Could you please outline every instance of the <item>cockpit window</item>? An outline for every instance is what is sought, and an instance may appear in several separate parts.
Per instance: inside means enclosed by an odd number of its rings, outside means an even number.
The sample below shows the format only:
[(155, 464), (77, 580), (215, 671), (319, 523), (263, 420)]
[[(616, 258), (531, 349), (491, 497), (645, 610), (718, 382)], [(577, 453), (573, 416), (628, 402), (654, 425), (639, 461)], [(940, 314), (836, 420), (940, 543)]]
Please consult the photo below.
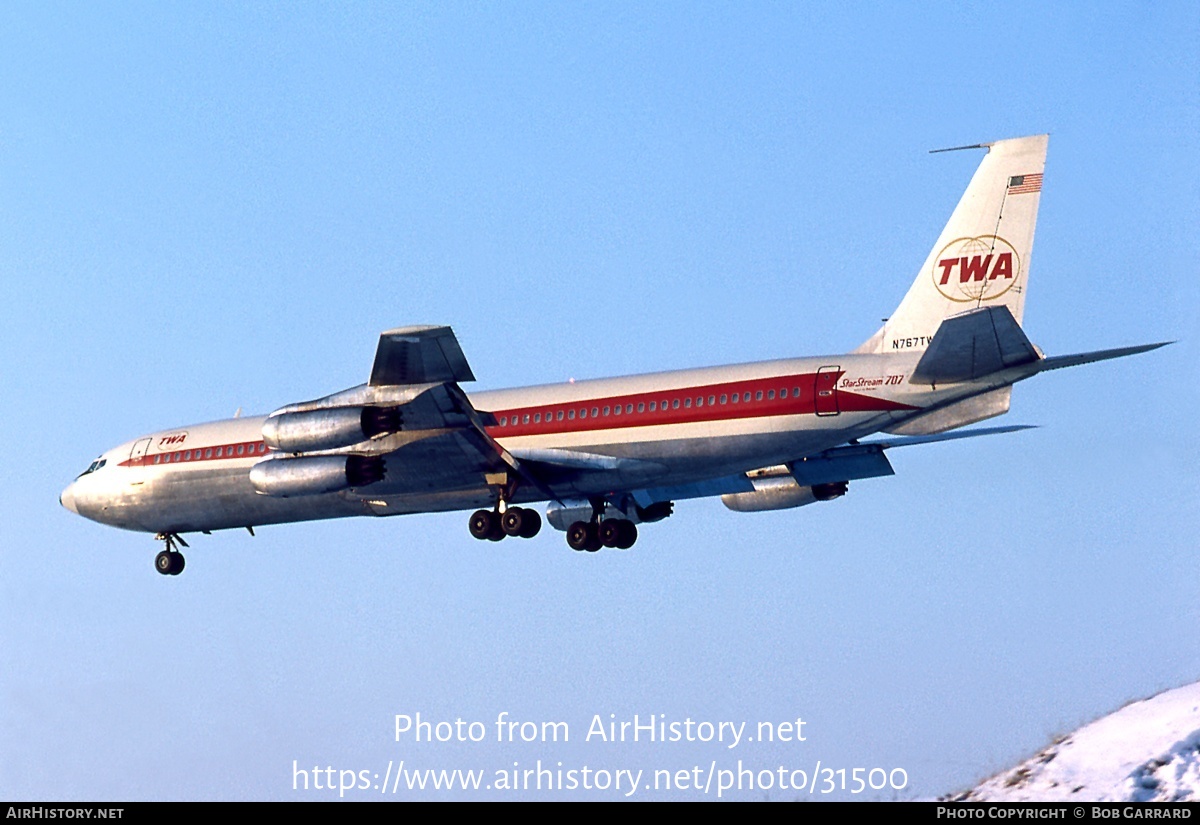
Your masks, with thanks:
[(77, 477), (80, 478), (91, 473), (95, 472), (104, 467), (107, 459), (99, 458), (94, 461), (91, 464), (85, 471)]

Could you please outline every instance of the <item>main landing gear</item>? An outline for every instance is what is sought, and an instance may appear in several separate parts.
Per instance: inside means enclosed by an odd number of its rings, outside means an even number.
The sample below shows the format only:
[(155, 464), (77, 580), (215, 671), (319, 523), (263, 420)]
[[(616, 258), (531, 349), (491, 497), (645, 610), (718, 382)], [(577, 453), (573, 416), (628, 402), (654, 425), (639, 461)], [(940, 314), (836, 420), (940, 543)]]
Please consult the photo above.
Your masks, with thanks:
[(638, 532), (634, 522), (624, 519), (606, 519), (602, 521), (575, 522), (570, 525), (567, 531), (567, 541), (569, 546), (576, 551), (596, 552), (602, 547), (624, 549), (630, 549), (637, 540)]
[(470, 517), (469, 526), (471, 534), (476, 538), (482, 540), (500, 541), (507, 536), (523, 538), (532, 538), (540, 531), (542, 523), (539, 513), (535, 510), (516, 507), (507, 507), (502, 514), (499, 510), (478, 510)]
[(507, 537), (532, 538), (541, 530), (542, 522), (540, 514), (535, 510), (508, 505), (518, 488), (518, 479), (510, 479), (506, 472), (485, 475), (488, 484), (493, 485), (497, 502), (493, 510), (479, 510), (473, 513), (469, 521), (469, 530), (476, 539), (482, 540), (499, 541)]
[[(610, 508), (610, 502), (602, 498), (590, 498), (591, 512), (591, 519), (574, 521), (567, 527), (566, 536), (568, 546), (577, 551), (596, 552), (602, 547), (621, 549), (630, 549), (637, 540), (638, 530), (634, 522), (617, 514), (623, 513), (625, 509), (614, 503)], [(643, 517), (645, 511), (639, 508), (638, 515), (643, 520), (657, 520), (669, 514), (647, 519)], [(614, 512), (613, 517), (605, 517), (606, 512)], [(647, 513), (653, 517), (657, 513)]]
[(155, 558), (155, 568), (161, 575), (178, 575), (185, 569), (185, 558), (176, 546), (189, 547), (187, 543), (180, 535), (173, 533), (160, 533), (155, 536), (156, 540), (165, 541), (165, 549), (157, 554)]
[[(652, 522), (661, 520), (671, 515), (673, 503), (661, 501), (641, 508), (627, 496), (615, 501), (601, 495), (578, 500), (553, 501), (546, 514), (555, 529), (566, 530), (567, 544), (576, 551), (597, 552), (601, 547), (630, 549), (638, 539), (637, 522)], [(507, 536), (528, 538), (537, 534), (541, 526), (541, 518), (536, 511), (507, 505), (512, 489), (499, 489), (497, 506), (491, 510), (478, 510), (470, 516), (469, 529), (476, 539), (498, 541)]]

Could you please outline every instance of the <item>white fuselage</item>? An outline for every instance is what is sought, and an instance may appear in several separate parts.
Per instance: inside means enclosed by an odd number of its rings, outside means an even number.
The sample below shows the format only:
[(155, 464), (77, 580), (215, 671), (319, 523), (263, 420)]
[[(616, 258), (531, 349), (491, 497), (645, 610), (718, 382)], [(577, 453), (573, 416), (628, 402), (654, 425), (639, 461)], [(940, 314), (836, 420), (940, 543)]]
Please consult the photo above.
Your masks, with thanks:
[[(1003, 378), (936, 388), (907, 382), (919, 353), (891, 355), (850, 355), (784, 360), (474, 393), (468, 396), (475, 409), (496, 416), (486, 432), (517, 458), (584, 455), (616, 458), (610, 469), (598, 468), (554, 489), (555, 497), (598, 495), (633, 486), (651, 489), (677, 488), (794, 460), (901, 423), (919, 413), (1005, 384)], [(467, 509), (494, 505), (496, 492), (481, 480), (461, 488), (397, 493), (386, 481), (338, 492), (285, 498), (259, 494), (248, 480), (251, 467), (273, 455), (261, 436), (264, 417), (244, 417), (183, 427), (143, 436), (107, 451), (61, 495), (64, 506), (93, 520), (125, 529), (158, 533), (180, 533), (359, 515), (379, 515)], [(529, 485), (515, 492), (514, 502), (547, 500), (545, 491)]]

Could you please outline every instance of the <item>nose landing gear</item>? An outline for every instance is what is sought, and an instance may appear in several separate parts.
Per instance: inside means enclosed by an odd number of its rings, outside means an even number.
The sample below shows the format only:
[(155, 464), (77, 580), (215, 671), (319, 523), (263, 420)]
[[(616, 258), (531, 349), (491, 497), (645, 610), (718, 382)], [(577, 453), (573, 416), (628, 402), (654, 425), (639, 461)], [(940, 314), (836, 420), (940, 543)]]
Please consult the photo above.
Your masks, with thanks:
[(189, 547), (187, 543), (179, 534), (171, 533), (160, 533), (155, 536), (156, 540), (165, 541), (165, 549), (157, 554), (155, 558), (155, 568), (161, 575), (178, 575), (185, 569), (185, 558), (176, 546)]

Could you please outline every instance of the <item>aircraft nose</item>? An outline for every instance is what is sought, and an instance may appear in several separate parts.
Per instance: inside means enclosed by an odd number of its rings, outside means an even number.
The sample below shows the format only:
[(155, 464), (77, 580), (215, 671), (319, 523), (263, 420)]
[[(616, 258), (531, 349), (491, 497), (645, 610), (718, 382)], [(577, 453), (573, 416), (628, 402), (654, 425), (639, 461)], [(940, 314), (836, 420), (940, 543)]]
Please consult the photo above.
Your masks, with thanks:
[(60, 495), (59, 501), (62, 506), (77, 515), (79, 514), (75, 500), (75, 484), (71, 483)]

